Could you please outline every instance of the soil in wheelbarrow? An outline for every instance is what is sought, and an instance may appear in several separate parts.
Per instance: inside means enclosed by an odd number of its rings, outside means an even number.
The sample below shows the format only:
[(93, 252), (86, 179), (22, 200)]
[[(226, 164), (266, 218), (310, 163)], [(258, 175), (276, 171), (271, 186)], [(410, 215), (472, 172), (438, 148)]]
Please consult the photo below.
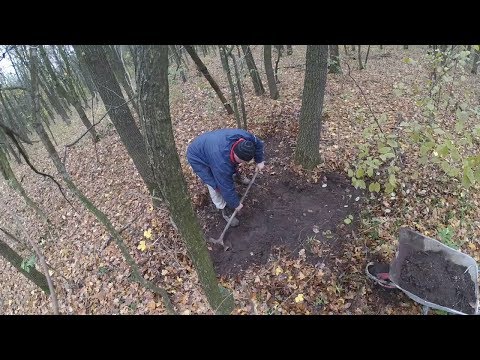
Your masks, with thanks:
[(475, 285), (466, 267), (448, 261), (441, 252), (423, 251), (419, 252), (413, 252), (406, 257), (402, 265), (399, 285), (404, 289), (427, 301), (468, 314), (474, 314), (476, 303)]
[[(252, 265), (265, 264), (275, 253), (275, 248), (284, 248), (296, 257), (302, 248), (306, 248), (307, 260), (328, 264), (342, 255), (343, 245), (348, 242), (352, 232), (358, 225), (359, 219), (358, 213), (361, 201), (361, 192), (352, 187), (348, 178), (342, 175), (333, 173), (321, 175), (317, 183), (309, 183), (290, 171), (289, 160), (292, 148), (282, 139), (271, 139), (265, 139), (267, 166), (265, 171), (258, 175), (245, 200), (243, 209), (238, 217), (240, 225), (234, 228), (229, 228), (224, 239), (226, 244), (232, 244), (227, 252), (219, 245), (208, 243), (217, 274), (229, 276), (236, 275)], [(216, 238), (220, 236), (226, 224), (207, 198), (200, 217), (204, 219), (206, 236)], [(322, 248), (322, 259), (308, 250), (310, 244), (312, 248)], [(236, 185), (240, 196), (246, 190), (246, 186)], [(252, 172), (244, 171), (247, 176), (251, 178)]]

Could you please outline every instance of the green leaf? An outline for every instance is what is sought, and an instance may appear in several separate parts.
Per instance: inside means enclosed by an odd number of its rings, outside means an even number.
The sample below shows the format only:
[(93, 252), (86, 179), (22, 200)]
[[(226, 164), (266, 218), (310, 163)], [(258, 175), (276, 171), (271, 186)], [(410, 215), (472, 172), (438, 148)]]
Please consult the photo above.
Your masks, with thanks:
[(434, 105), (433, 102), (429, 102), (426, 106), (427, 109), (431, 111), (435, 110), (434, 109)]
[(373, 167), (369, 167), (367, 170), (367, 174), (369, 177), (373, 177), (374, 170)]
[(358, 178), (362, 178), (364, 175), (364, 169), (362, 168), (358, 168), (356, 172), (356, 177)]
[(391, 152), (391, 149), (393, 148), (387, 146), (379, 148), (379, 152), (382, 154), (385, 154)]
[(372, 192), (379, 192), (381, 188), (381, 187), (380, 183), (376, 182), (374, 183), (370, 183), (369, 187), (369, 191)]
[(464, 127), (465, 121), (459, 120), (455, 125), (455, 130), (459, 133), (461, 133), (463, 131)]
[(480, 45), (474, 45), (472, 46), (473, 50), (480, 51)]
[(394, 186), (396, 185), (396, 179), (394, 174), (390, 174), (389, 179), (390, 180), (388, 180), (391, 185)]
[(398, 143), (394, 140), (390, 139), (387, 141), (388, 145), (389, 145), (393, 148), (394, 148), (398, 147)]
[(358, 187), (362, 189), (366, 189), (366, 185), (364, 180), (358, 180), (357, 182), (357, 186), (355, 187)]
[(353, 177), (354, 173), (352, 169), (348, 169), (348, 175), (349, 177)]
[(344, 219), (344, 223), (347, 224), (349, 224), (353, 221), (349, 218), (345, 218), (347, 219)]
[(395, 187), (389, 183), (385, 184), (385, 193), (388, 194), (392, 193), (393, 192)]
[(449, 149), (447, 145), (446, 144), (442, 144), (437, 150), (438, 154), (443, 157), (447, 156), (449, 153)]

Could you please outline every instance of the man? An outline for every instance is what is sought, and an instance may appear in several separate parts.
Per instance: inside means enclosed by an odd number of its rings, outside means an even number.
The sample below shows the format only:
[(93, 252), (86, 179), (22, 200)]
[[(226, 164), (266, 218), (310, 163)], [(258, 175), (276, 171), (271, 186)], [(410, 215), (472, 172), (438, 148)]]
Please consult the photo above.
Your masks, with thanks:
[[(212, 201), (218, 210), (220, 210), (224, 219), (228, 222), (235, 209), (239, 210), (243, 207), (235, 189), (234, 178), (238, 181), (244, 184), (248, 184), (249, 180), (243, 176), (239, 176), (237, 172), (238, 165), (244, 163), (249, 162), (254, 158), (256, 164), (256, 170), (261, 171), (264, 167), (264, 142), (254, 135), (242, 129), (220, 129), (213, 131), (204, 133), (193, 140), (187, 150), (187, 159), (193, 170), (207, 186)], [(231, 226), (238, 226), (239, 220), (235, 217), (232, 221)]]

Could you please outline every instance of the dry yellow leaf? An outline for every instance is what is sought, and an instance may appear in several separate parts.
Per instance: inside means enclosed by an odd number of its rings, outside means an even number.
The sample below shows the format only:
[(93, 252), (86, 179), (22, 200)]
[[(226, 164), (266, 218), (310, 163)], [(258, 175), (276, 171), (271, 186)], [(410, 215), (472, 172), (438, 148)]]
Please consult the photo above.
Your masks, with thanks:
[(277, 267), (275, 271), (275, 273), (278, 277), (279, 274), (283, 273), (283, 271), (281, 267)]
[(142, 242), (141, 240), (137, 248), (142, 251), (145, 251), (147, 247), (146, 244), (146, 242), (142, 240)]
[(144, 236), (146, 239), (150, 239), (152, 236), (152, 230), (150, 227), (148, 230), (144, 231)]
[(296, 303), (300, 303), (304, 301), (304, 299), (303, 294), (298, 294), (296, 298), (295, 296), (295, 301)]
[(471, 250), (476, 250), (476, 245), (473, 243), (469, 243), (468, 246)]
[(154, 302), (153, 300), (151, 301), (147, 304), (148, 309), (151, 310), (155, 310), (156, 306), (155, 300)]

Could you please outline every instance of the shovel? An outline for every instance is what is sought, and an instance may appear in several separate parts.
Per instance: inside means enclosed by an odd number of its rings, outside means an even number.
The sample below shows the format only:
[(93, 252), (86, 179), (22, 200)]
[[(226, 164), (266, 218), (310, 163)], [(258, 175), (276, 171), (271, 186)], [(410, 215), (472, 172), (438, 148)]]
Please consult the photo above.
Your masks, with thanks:
[[(219, 238), (217, 239), (210, 237), (208, 241), (215, 244), (219, 244), (223, 245), (224, 251), (226, 251), (230, 248), (229, 246), (224, 244), (224, 237), (233, 219), (237, 213), (238, 212), (237, 208), (233, 213)], [(253, 177), (250, 182), (245, 192), (240, 201), (243, 205), (243, 202), (247, 194), (254, 182), (257, 175), (258, 175), (258, 171), (256, 170)]]

